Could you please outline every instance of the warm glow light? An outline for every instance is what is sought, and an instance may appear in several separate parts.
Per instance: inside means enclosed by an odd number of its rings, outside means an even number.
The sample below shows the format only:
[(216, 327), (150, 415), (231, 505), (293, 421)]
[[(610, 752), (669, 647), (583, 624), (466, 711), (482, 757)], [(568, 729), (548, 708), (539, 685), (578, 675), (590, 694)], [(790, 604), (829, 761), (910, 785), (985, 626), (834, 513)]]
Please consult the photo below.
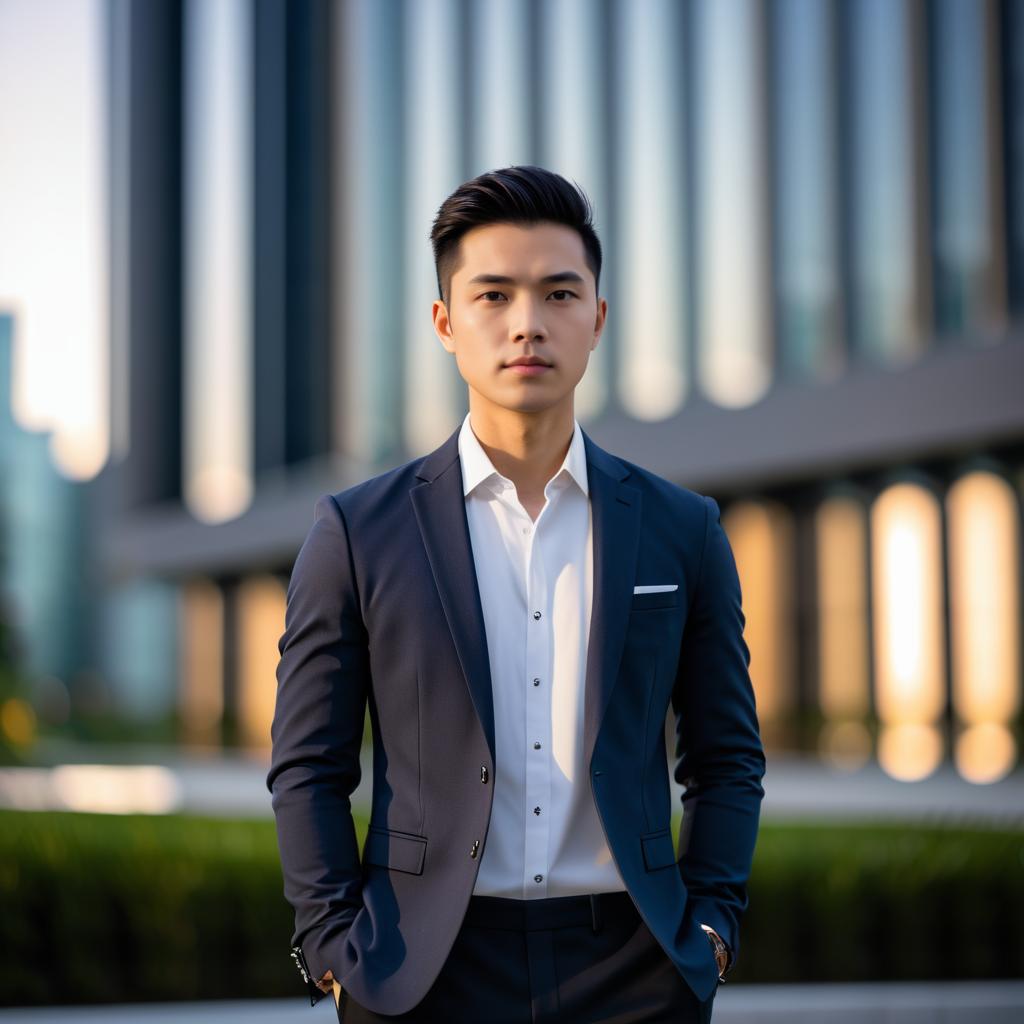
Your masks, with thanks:
[(99, 0), (6, 0), (0, 6), (0, 278), (0, 309), (14, 315), (13, 394), (0, 396), (0, 404), (10, 401), (15, 421), (29, 431), (52, 431), (50, 443), (55, 465), (65, 476), (81, 480), (93, 477), (109, 458), (109, 373), (105, 62), (106, 4)]
[(817, 510), (814, 522), (814, 533), (817, 573), (819, 653), (819, 705), (826, 721), (821, 739), (822, 753), (847, 768), (863, 763), (870, 757), (870, 742), (865, 722), (869, 707), (869, 677), (867, 625), (867, 546), (865, 510), (860, 502), (847, 497), (833, 497), (824, 501)]
[(996, 782), (1007, 776), (1014, 769), (1017, 758), (1017, 746), (1011, 731), (1006, 727), (992, 723), (985, 723), (967, 728), (958, 736), (954, 745), (955, 760), (960, 774), (968, 781), (979, 784)]
[(853, 771), (862, 767), (871, 759), (872, 747), (870, 732), (864, 723), (851, 721), (827, 722), (823, 727), (819, 737), (818, 748), (819, 755), (834, 768), (843, 771)]
[(180, 786), (172, 772), (161, 766), (118, 766), (77, 764), (60, 766), (52, 770), (51, 777), (52, 790), (57, 800), (67, 808), (75, 811), (130, 814), (135, 813), (160, 814), (174, 810), (180, 805), (182, 797)]
[(909, 482), (891, 485), (876, 500), (871, 511), (874, 648), (876, 704), (882, 728), (879, 745), (879, 762), (888, 773), (902, 779), (920, 778), (932, 773), (942, 758), (940, 722), (945, 706), (944, 624), (940, 517), (937, 499), (922, 487)]
[(241, 742), (255, 748), (270, 747), (270, 730), (276, 699), (275, 673), (279, 658), (277, 642), (284, 629), (286, 600), (286, 588), (276, 577), (267, 575), (247, 579), (238, 587), (239, 669), (238, 717)]
[(185, 742), (198, 745), (219, 745), (221, 720), (224, 712), (223, 636), (224, 620), (223, 597), (218, 587), (209, 581), (199, 580), (186, 585), (181, 592), (181, 647), (180, 710)]
[(1021, 664), (1020, 613), (1020, 545), (1018, 501), (1011, 486), (996, 473), (975, 470), (961, 477), (950, 489), (947, 500), (953, 700), (955, 715), (964, 728), (953, 749), (959, 772), (973, 781), (994, 781), (1013, 769), (1017, 754), (1009, 728), (1020, 707)]
[(37, 722), (36, 716), (30, 704), (19, 698), (12, 697), (0, 703), (0, 731), (8, 742), (16, 746), (27, 746), (31, 744), (35, 737)]
[(750, 671), (757, 698), (759, 719), (766, 742), (779, 743), (781, 726), (791, 713), (795, 703), (795, 642), (793, 562), (794, 558), (793, 525), (788, 511), (778, 503), (762, 501), (743, 501), (732, 504), (721, 519), (734, 553), (740, 580), (746, 624), (744, 635), (751, 652)]

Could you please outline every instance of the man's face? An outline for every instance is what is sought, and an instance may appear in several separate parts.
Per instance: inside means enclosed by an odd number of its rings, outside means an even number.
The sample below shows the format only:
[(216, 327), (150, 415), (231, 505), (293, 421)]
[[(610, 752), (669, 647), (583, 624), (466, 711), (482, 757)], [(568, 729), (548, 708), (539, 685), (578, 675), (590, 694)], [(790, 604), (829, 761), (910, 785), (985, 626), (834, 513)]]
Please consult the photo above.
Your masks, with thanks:
[[(459, 372), (470, 388), (487, 402), (511, 411), (540, 411), (569, 401), (586, 368), (589, 355), (598, 343), (606, 315), (607, 301), (596, 299), (594, 275), (586, 264), (583, 240), (575, 230), (560, 224), (544, 222), (535, 225), (493, 224), (474, 228), (461, 238), (460, 263), (451, 280), (449, 310), (437, 299), (433, 305), (434, 327), (445, 348), (455, 356)], [(538, 357), (546, 365), (531, 368), (509, 364), (524, 357)]]

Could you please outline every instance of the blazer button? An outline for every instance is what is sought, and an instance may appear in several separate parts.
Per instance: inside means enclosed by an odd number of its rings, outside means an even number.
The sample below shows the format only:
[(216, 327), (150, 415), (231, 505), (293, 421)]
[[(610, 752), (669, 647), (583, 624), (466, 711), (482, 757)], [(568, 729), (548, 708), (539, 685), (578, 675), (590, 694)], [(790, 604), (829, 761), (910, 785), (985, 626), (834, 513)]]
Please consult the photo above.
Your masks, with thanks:
[(480, 840), (474, 840), (471, 850), (470, 857), (474, 859), (477, 857), (477, 852), (480, 844)]
[(480, 781), (483, 783), (487, 783), (488, 779), (488, 770), (487, 766), (481, 766), (480, 773)]

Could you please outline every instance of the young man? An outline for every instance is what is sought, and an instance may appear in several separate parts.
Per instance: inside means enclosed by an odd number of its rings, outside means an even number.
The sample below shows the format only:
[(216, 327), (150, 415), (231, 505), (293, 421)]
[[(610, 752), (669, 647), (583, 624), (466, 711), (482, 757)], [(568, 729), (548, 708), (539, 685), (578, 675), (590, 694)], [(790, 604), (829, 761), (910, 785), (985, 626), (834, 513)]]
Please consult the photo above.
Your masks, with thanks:
[[(434, 330), (468, 385), (469, 414), (441, 447), (392, 471), (317, 501), (314, 523), (294, 565), (288, 592), (269, 775), (288, 901), (297, 913), (292, 950), (314, 1001), (333, 989), (343, 1024), (391, 1020), (441, 1022), (709, 1021), (716, 988), (735, 960), (757, 832), (765, 764), (751, 683), (738, 576), (716, 503), (597, 447), (574, 418), (574, 393), (604, 327), (608, 303), (598, 296), (601, 251), (585, 196), (560, 176), (528, 165), (489, 172), (462, 185), (441, 205), (432, 233), (440, 296), (433, 306)], [(359, 753), (367, 701), (373, 733), (373, 793), (368, 834), (360, 857), (348, 799), (360, 778)], [(674, 846), (664, 725), (670, 704), (676, 725), (674, 778), (686, 787), (679, 856)]]

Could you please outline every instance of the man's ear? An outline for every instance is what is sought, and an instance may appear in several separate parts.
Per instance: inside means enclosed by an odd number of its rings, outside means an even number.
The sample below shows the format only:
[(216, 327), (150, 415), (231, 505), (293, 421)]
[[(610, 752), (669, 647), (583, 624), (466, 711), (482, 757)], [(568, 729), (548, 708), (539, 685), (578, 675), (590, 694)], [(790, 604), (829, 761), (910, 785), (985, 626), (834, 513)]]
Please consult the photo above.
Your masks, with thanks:
[(434, 300), (432, 308), (433, 327), (439, 339), (447, 352), (454, 354), (454, 341), (451, 330), (451, 324), (446, 305), (442, 300)]
[(601, 298), (598, 304), (598, 310), (594, 325), (595, 331), (591, 347), (592, 352), (597, 346), (606, 321), (607, 309), (607, 299)]

